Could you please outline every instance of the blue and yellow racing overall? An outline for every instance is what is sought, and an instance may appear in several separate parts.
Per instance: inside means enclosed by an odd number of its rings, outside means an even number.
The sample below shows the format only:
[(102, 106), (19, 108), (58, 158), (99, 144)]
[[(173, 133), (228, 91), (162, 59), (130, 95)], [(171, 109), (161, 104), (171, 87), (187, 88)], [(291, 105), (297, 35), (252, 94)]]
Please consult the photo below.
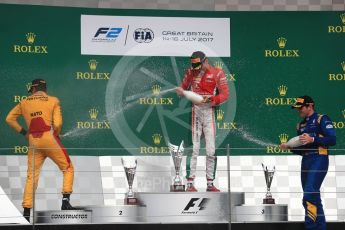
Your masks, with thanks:
[(303, 205), (305, 209), (305, 225), (306, 229), (315, 229), (322, 230), (326, 229), (326, 221), (321, 200), (320, 192), (320, 188), (327, 173), (329, 164), (328, 152), (328, 147), (336, 145), (336, 134), (332, 122), (328, 116), (317, 114), (315, 111), (311, 116), (306, 118), (297, 125), (297, 135), (308, 134), (314, 138), (314, 142), (310, 144), (304, 145), (292, 151), (297, 154), (302, 155), (301, 176), (301, 181), (304, 194), (303, 195)]

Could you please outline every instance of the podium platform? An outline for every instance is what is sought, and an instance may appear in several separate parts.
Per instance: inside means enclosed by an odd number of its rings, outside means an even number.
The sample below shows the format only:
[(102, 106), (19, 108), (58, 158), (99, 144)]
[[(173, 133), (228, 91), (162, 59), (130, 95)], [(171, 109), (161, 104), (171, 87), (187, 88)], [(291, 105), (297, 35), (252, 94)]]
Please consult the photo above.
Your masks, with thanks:
[[(229, 211), (230, 205), (228, 197), (228, 193), (223, 192), (217, 193), (195, 193), (179, 192), (177, 193), (169, 192), (167, 193), (137, 193), (136, 196), (142, 205), (125, 205), (103, 206), (90, 206), (76, 207), (81, 210), (71, 211), (37, 211), (35, 220), (37, 224), (77, 224), (94, 223), (98, 224), (109, 223), (190, 223), (196, 222), (215, 223), (226, 223), (229, 219)], [(235, 206), (244, 204), (245, 198), (244, 193), (231, 193), (231, 202), (232, 210)]]
[(167, 193), (137, 193), (136, 195), (141, 205), (125, 205), (103, 206), (89, 206), (77, 207), (81, 210), (71, 211), (40, 211), (36, 212), (36, 223), (40, 224), (44, 223), (49, 224), (81, 224), (90, 223), (95, 224), (118, 223), (229, 223), (230, 211), (231, 209), (231, 220), (234, 222), (251, 222), (255, 221), (268, 222), (288, 221), (288, 210), (287, 205), (261, 205), (253, 206), (245, 205), (245, 194), (241, 192), (232, 192), (230, 201), (227, 192), (199, 192), (195, 193), (181, 192), (169, 192)]

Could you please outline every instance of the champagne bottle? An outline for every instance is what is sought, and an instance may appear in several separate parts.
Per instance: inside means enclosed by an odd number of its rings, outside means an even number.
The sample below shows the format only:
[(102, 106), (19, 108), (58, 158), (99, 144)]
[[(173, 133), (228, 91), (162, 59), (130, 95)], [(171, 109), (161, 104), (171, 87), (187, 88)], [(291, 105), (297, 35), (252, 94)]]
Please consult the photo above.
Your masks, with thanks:
[(195, 104), (198, 104), (202, 102), (203, 101), (203, 97), (200, 95), (194, 92), (185, 90), (184, 89), (183, 94), (188, 100), (189, 100)]

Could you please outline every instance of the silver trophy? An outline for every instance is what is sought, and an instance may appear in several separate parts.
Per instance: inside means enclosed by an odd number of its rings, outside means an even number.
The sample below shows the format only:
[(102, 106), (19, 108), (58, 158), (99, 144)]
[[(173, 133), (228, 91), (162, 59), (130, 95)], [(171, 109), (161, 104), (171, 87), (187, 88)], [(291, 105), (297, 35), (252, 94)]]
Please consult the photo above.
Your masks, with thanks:
[(136, 171), (137, 164), (137, 160), (135, 159), (128, 159), (122, 158), (121, 160), (123, 165), (127, 180), (129, 188), (127, 194), (126, 193), (125, 203), (130, 205), (134, 205), (138, 204), (138, 200), (135, 196), (133, 190), (133, 183)]
[(270, 190), (273, 179), (273, 178), (275, 171), (275, 167), (272, 168), (274, 169), (267, 169), (269, 168), (262, 163), (263, 170), (264, 172), (265, 178), (267, 189), (266, 196), (263, 200), (263, 204), (275, 204), (275, 202), (274, 198), (273, 198)]
[(184, 142), (182, 141), (179, 147), (170, 143), (168, 143), (170, 153), (172, 157), (174, 165), (175, 171), (175, 176), (173, 180), (173, 184), (170, 187), (170, 191), (173, 192), (184, 192), (185, 190), (185, 185), (183, 185), (183, 181), (181, 177), (180, 176), (181, 166), (184, 148), (183, 145)]

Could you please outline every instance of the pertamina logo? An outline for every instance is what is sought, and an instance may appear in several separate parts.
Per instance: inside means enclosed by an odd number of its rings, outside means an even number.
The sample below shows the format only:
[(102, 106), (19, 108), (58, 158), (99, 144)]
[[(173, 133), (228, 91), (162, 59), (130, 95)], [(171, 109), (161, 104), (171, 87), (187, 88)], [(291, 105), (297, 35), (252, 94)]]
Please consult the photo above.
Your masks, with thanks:
[(161, 145), (162, 137), (164, 136), (160, 135), (162, 134), (156, 133), (152, 135), (153, 144), (156, 146), (145, 146), (140, 147), (140, 153), (143, 154), (165, 154), (169, 153), (169, 150), (167, 146), (159, 146)]
[[(278, 147), (280, 146), (267, 146), (266, 149), (266, 153), (291, 153), (291, 151), (289, 150), (283, 150)], [(286, 133), (283, 133), (278, 136), (279, 138), (280, 144), (286, 143), (288, 141), (289, 137)]]
[(333, 127), (337, 129), (344, 129), (345, 127), (345, 109), (344, 109), (341, 111), (342, 117), (344, 120), (342, 121), (333, 121)]
[(157, 85), (153, 85), (151, 89), (152, 89), (152, 96), (154, 97), (143, 97), (139, 98), (139, 101), (138, 101), (140, 105), (173, 105), (173, 98), (168, 98), (160, 97), (161, 95), (161, 86), (156, 84)]
[(37, 37), (36, 33), (30, 32), (25, 35), (26, 37), (27, 44), (23, 45), (19, 45), (17, 44), (13, 45), (13, 52), (16, 53), (22, 53), (39, 54), (48, 54), (48, 46), (44, 45), (34, 45), (36, 41)]
[(150, 43), (154, 38), (154, 33), (151, 29), (147, 28), (137, 28), (133, 33), (133, 37), (136, 42), (141, 43)]
[(271, 97), (265, 98), (265, 104), (268, 106), (273, 106), (286, 105), (290, 105), (294, 104), (297, 100), (297, 98), (293, 98), (285, 97), (287, 95), (288, 87), (284, 85), (282, 85), (277, 88), (279, 93), (280, 97), (270, 98)]
[(228, 73), (224, 71), (223, 66), (224, 68), (224, 63), (221, 61), (218, 61), (214, 62), (214, 65), (215, 67), (223, 70), (225, 75), (229, 82), (230, 81), (236, 81), (236, 74)]
[(294, 49), (285, 49), (287, 43), (287, 39), (283, 37), (280, 37), (276, 40), (278, 45), (279, 49), (272, 49), (274, 50), (266, 49), (265, 52), (265, 57), (269, 57), (278, 58), (282, 57), (291, 58), (295, 58), (300, 56), (299, 51), (300, 50)]
[(120, 35), (123, 29), (124, 28), (114, 27), (113, 28), (107, 27), (101, 27), (100, 29), (99, 27), (92, 39), (93, 42), (115, 42)]
[(98, 60), (92, 59), (88, 61), (89, 71), (81, 72), (83, 71), (77, 72), (76, 73), (75, 78), (78, 80), (109, 80), (110, 78), (110, 73), (108, 72), (103, 72), (97, 71), (97, 69), (99, 62), (96, 61)]
[(99, 119), (99, 112), (96, 108), (92, 108), (88, 111), (89, 119), (90, 120), (84, 121), (77, 121), (77, 125), (76, 123), (77, 129), (110, 129), (110, 124), (107, 120), (101, 119)]
[(328, 80), (331, 81), (341, 81), (345, 80), (345, 61), (344, 61), (340, 63), (342, 71), (344, 72), (342, 73), (330, 73), (328, 76)]
[(345, 31), (345, 13), (341, 13), (343, 14), (340, 14), (340, 18), (342, 23), (342, 25), (329, 25), (328, 28), (328, 33), (344, 33)]
[(209, 201), (210, 201), (210, 198), (191, 198), (191, 199), (183, 210), (181, 214), (198, 214), (199, 212), (200, 211), (205, 210)]
[(221, 130), (225, 129), (230, 130), (237, 130), (237, 127), (235, 122), (226, 122), (222, 120), (224, 120), (224, 116), (225, 112), (221, 109), (219, 108), (217, 109), (216, 110), (216, 119), (217, 129), (221, 129)]

